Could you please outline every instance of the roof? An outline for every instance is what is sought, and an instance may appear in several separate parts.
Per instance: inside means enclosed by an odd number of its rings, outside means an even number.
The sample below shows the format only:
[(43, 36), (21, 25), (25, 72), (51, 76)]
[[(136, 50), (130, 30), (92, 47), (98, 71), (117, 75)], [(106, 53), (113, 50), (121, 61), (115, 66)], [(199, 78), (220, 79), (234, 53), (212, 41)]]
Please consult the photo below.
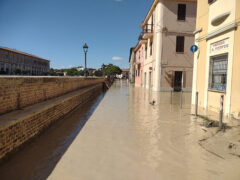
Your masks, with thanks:
[(42, 58), (34, 55), (19, 51), (18, 50), (5, 47), (0, 46), (0, 49), (7, 50), (5, 51), (10, 51), (15, 53), (27, 56), (39, 59), (44, 61), (48, 61), (49, 63), (49, 60), (45, 59)]
[(122, 72), (129, 72), (129, 69), (122, 69)]

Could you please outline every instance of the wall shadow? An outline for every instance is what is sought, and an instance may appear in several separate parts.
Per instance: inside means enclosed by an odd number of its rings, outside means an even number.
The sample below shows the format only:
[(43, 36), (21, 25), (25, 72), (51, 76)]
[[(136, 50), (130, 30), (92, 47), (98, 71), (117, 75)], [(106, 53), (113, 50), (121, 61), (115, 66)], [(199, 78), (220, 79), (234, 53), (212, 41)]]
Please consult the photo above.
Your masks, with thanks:
[(50, 128), (46, 130), (39, 136), (33, 139), (33, 141), (24, 147), (18, 152), (12, 155), (11, 158), (0, 166), (0, 179), (2, 180), (19, 179), (17, 180), (40, 179), (46, 179), (51, 173), (59, 161), (73, 141), (80, 132), (86, 123), (94, 112), (101, 101), (105, 95), (105, 92), (103, 92), (86, 103), (81, 105), (72, 112), (63, 118), (54, 123)]

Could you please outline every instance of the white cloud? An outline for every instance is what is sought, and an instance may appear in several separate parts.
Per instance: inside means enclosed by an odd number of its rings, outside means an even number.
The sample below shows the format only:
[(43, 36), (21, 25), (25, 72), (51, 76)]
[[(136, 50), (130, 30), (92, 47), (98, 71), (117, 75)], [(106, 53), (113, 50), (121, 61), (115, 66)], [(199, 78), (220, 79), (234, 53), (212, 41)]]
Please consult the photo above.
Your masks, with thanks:
[(113, 59), (112, 60), (116, 61), (123, 60), (123, 58), (121, 57), (115, 56), (111, 58)]

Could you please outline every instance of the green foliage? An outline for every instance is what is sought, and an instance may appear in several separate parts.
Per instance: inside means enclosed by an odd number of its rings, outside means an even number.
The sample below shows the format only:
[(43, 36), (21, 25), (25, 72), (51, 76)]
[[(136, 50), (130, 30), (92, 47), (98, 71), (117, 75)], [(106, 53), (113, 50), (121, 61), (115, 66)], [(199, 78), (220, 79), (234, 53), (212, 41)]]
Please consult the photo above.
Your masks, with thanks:
[(52, 67), (49, 72), (50, 75), (53, 76), (57, 76), (57, 73), (56, 72)]
[(84, 74), (84, 72), (82, 71), (78, 71), (77, 69), (73, 68), (69, 69), (65, 69), (64, 71), (68, 73), (66, 74), (69, 76), (83, 76)]
[(94, 74), (95, 73), (91, 72), (90, 71), (89, 76), (94, 76)]
[(28, 70), (23, 70), (22, 72), (24, 75), (29, 74), (30, 71)]
[(122, 72), (122, 70), (117, 66), (111, 64), (109, 65), (105, 68), (104, 73), (107, 75), (112, 75), (121, 74)]
[(19, 74), (20, 75), (21, 74), (21, 70), (18, 68), (14, 68), (13, 71), (15, 74)]
[(103, 76), (103, 72), (99, 70), (95, 71), (94, 75), (98, 77), (99, 77)]

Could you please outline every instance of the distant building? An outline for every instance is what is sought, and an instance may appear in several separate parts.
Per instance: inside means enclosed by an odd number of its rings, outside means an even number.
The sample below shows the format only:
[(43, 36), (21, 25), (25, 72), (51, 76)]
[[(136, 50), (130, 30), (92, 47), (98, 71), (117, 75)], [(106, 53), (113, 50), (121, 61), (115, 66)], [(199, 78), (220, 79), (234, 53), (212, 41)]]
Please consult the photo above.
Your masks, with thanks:
[(72, 67), (72, 68), (77, 70), (78, 71), (84, 71), (84, 67), (83, 66), (80, 66), (76, 67)]
[(125, 79), (129, 79), (129, 69), (122, 69), (122, 77), (120, 78)]
[(22, 75), (20, 74), (31, 75), (43, 75), (49, 72), (50, 68), (50, 61), (33, 55), (29, 54), (16, 50), (4, 47), (0, 47), (0, 74), (12, 75), (17, 74)]
[(132, 47), (130, 50), (129, 63), (130, 70), (129, 73), (129, 77), (130, 83), (134, 83), (135, 81), (135, 54), (134, 49), (136, 48)]

